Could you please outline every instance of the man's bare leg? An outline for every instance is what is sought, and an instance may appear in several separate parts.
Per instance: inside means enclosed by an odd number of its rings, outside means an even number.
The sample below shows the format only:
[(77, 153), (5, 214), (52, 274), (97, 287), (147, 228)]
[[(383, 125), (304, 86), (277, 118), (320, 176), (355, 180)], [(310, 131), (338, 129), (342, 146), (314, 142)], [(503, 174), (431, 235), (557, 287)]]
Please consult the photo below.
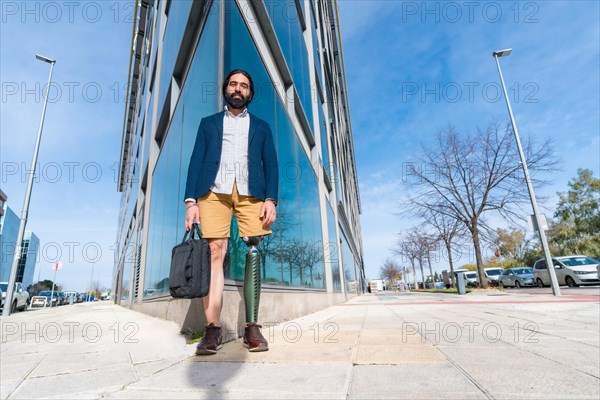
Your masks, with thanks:
[(228, 238), (222, 238), (220, 239), (208, 239), (211, 250), (211, 277), (209, 293), (203, 300), (205, 312), (208, 324), (212, 323), (220, 327), (220, 317), (223, 293), (224, 289), (224, 278), (223, 265), (228, 243)]

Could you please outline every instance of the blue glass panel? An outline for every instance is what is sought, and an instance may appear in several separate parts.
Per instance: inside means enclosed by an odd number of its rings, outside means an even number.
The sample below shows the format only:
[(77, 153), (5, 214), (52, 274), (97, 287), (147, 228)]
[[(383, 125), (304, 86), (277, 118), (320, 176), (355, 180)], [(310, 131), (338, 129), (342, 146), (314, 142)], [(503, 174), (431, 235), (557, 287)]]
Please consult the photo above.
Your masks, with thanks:
[(312, 123), (312, 110), (311, 91), (309, 73), (308, 53), (304, 39), (302, 29), (296, 7), (293, 0), (266, 0), (265, 3), (266, 8), (274, 27), (275, 32), (292, 75), (293, 80), (309, 123)]
[[(312, 18), (311, 21), (312, 40), (313, 52), (315, 67), (317, 73), (318, 79), (318, 84), (323, 84), (323, 79), (321, 71), (321, 52), (318, 43), (317, 33), (316, 26), (315, 18)], [(311, 14), (314, 13), (313, 4), (311, 1)]]
[(345, 236), (342, 233), (341, 237), (342, 255), (342, 260), (344, 275), (344, 279), (347, 293), (356, 293), (356, 285), (355, 266), (354, 256), (347, 241)]
[(130, 295), (130, 289), (132, 268), (133, 264), (131, 261), (133, 257), (133, 247), (129, 240), (126, 245), (124, 258), (123, 263), (123, 270), (121, 284), (121, 301), (125, 301), (129, 299)]
[(336, 234), (336, 224), (335, 215), (329, 203), (327, 203), (327, 212), (328, 226), (329, 240), (327, 246), (329, 250), (329, 254), (331, 265), (333, 280), (333, 291), (337, 292), (341, 291), (341, 283), (339, 265), (339, 251), (340, 251)]
[(320, 214), (319, 196), (317, 182), (317, 178), (304, 152), (300, 150), (300, 164), (302, 174), (300, 178), (300, 205), (302, 250), (302, 260), (298, 268), (298, 276), (301, 285), (313, 288), (325, 288), (322, 232)]
[(144, 172), (142, 175), (143, 176), (146, 170), (148, 166), (149, 155), (150, 147), (154, 137), (154, 133), (151, 128), (152, 126), (153, 111), (154, 99), (153, 92), (148, 92), (150, 97), (150, 101), (148, 107), (146, 118), (144, 126), (143, 140), (144, 148), (144, 158), (142, 162), (142, 169)]
[(327, 131), (327, 125), (323, 111), (323, 107), (321, 103), (319, 103), (318, 106), (319, 121), (320, 129), (321, 157), (322, 163), (329, 178), (331, 178), (330, 166), (329, 155), (329, 151)]
[(302, 239), (301, 234), (301, 225), (300, 182), (302, 178), (302, 172), (299, 162), (299, 154), (301, 150), (296, 135), (291, 126), (284, 108), (278, 100), (276, 106), (276, 137), (279, 167), (280, 183), (280, 202), (278, 208), (278, 219), (273, 228), (279, 237), (279, 247), (275, 252), (274, 257), (279, 264), (279, 273), (278, 277), (283, 284), (287, 286), (291, 285), (296, 286), (300, 284), (299, 277), (295, 273), (301, 260)]
[(165, 98), (181, 43), (193, 1), (191, 0), (177, 0), (170, 2), (170, 8), (168, 13), (165, 31), (163, 39), (160, 80), (160, 86), (158, 96), (158, 115), (160, 115), (163, 107)]

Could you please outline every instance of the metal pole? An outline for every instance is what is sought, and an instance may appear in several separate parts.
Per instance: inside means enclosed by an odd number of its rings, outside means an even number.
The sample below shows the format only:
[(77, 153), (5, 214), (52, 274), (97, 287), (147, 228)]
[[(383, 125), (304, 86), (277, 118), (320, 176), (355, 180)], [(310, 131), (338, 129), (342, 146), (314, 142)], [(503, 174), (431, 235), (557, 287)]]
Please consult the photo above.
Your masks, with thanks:
[(502, 87), (508, 110), (523, 169), (524, 174), (531, 202), (536, 223), (549, 273), (553, 292), (555, 296), (560, 296), (561, 294), (553, 264), (550, 251), (547, 242), (544, 230), (542, 227), (541, 220), (533, 187), (530, 178), (525, 157), (522, 148), (521, 143), (516, 124), (510, 103), (497, 54), (494, 55), (501, 81)]
[[(22, 242), (27, 221), (28, 211), (36, 167), (37, 160), (43, 127), (49, 92), (55, 60), (44, 59), (44, 61), (49, 62), (51, 65), (46, 93), (43, 104), (42, 114), (33, 155), (32, 166), (32, 171), (29, 177), (24, 201), (21, 216), (18, 234), (15, 248), (15, 252), (10, 272), (5, 304), (2, 314), (5, 317), (10, 315), (10, 308), (12, 301), (18, 265), (22, 250)], [(7, 308), (6, 304), (10, 305)]]
[[(54, 296), (55, 281), (56, 275), (57, 270), (55, 269), (54, 271), (52, 287), (51, 292), (50, 306), (52, 306), (52, 300)], [(57, 306), (58, 304), (58, 299), (57, 301)]]
[(92, 262), (91, 274), (89, 290), (88, 295), (87, 302), (91, 301), (91, 295), (93, 283), (93, 278), (94, 266), (95, 262)]

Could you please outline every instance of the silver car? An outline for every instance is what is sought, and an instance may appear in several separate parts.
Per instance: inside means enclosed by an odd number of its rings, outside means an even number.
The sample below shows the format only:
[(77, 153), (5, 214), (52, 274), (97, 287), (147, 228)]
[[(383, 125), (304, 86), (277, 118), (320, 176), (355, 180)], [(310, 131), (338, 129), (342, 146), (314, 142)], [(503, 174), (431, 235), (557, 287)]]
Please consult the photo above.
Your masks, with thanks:
[[(557, 257), (552, 258), (556, 274), (557, 280), (559, 285), (566, 285), (570, 287), (576, 287), (582, 285), (593, 285), (600, 284), (600, 278), (598, 275), (598, 267), (599, 261), (589, 257), (581, 255)], [(550, 278), (545, 259), (539, 259), (534, 265), (534, 272), (536, 284), (540, 287), (551, 285)]]
[(499, 282), (500, 286), (507, 287), (513, 287), (520, 288), (524, 286), (534, 286), (534, 276), (532, 268), (528, 267), (516, 267), (507, 269), (499, 276)]

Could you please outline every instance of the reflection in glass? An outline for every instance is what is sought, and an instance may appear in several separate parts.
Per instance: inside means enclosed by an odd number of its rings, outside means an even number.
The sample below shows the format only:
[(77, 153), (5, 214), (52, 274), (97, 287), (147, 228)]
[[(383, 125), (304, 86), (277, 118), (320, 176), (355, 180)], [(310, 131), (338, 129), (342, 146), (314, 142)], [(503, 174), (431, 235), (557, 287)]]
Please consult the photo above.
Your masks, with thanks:
[(161, 115), (167, 90), (169, 86), (175, 63), (179, 50), (193, 1), (191, 0), (177, 0), (170, 2), (166, 24), (165, 32), (163, 38), (160, 79), (160, 86), (158, 96), (158, 115)]
[(333, 291), (341, 292), (341, 282), (339, 266), (339, 252), (340, 250), (337, 244), (338, 242), (336, 232), (336, 225), (335, 216), (330, 204), (327, 201), (327, 211), (328, 227), (329, 241), (327, 244), (329, 251), (329, 255), (331, 266), (333, 281)]
[(341, 236), (342, 258), (342, 262), (344, 275), (344, 279), (346, 286), (346, 293), (356, 293), (356, 280), (354, 266), (355, 264), (354, 260), (354, 256), (350, 248), (346, 238), (342, 232)]

